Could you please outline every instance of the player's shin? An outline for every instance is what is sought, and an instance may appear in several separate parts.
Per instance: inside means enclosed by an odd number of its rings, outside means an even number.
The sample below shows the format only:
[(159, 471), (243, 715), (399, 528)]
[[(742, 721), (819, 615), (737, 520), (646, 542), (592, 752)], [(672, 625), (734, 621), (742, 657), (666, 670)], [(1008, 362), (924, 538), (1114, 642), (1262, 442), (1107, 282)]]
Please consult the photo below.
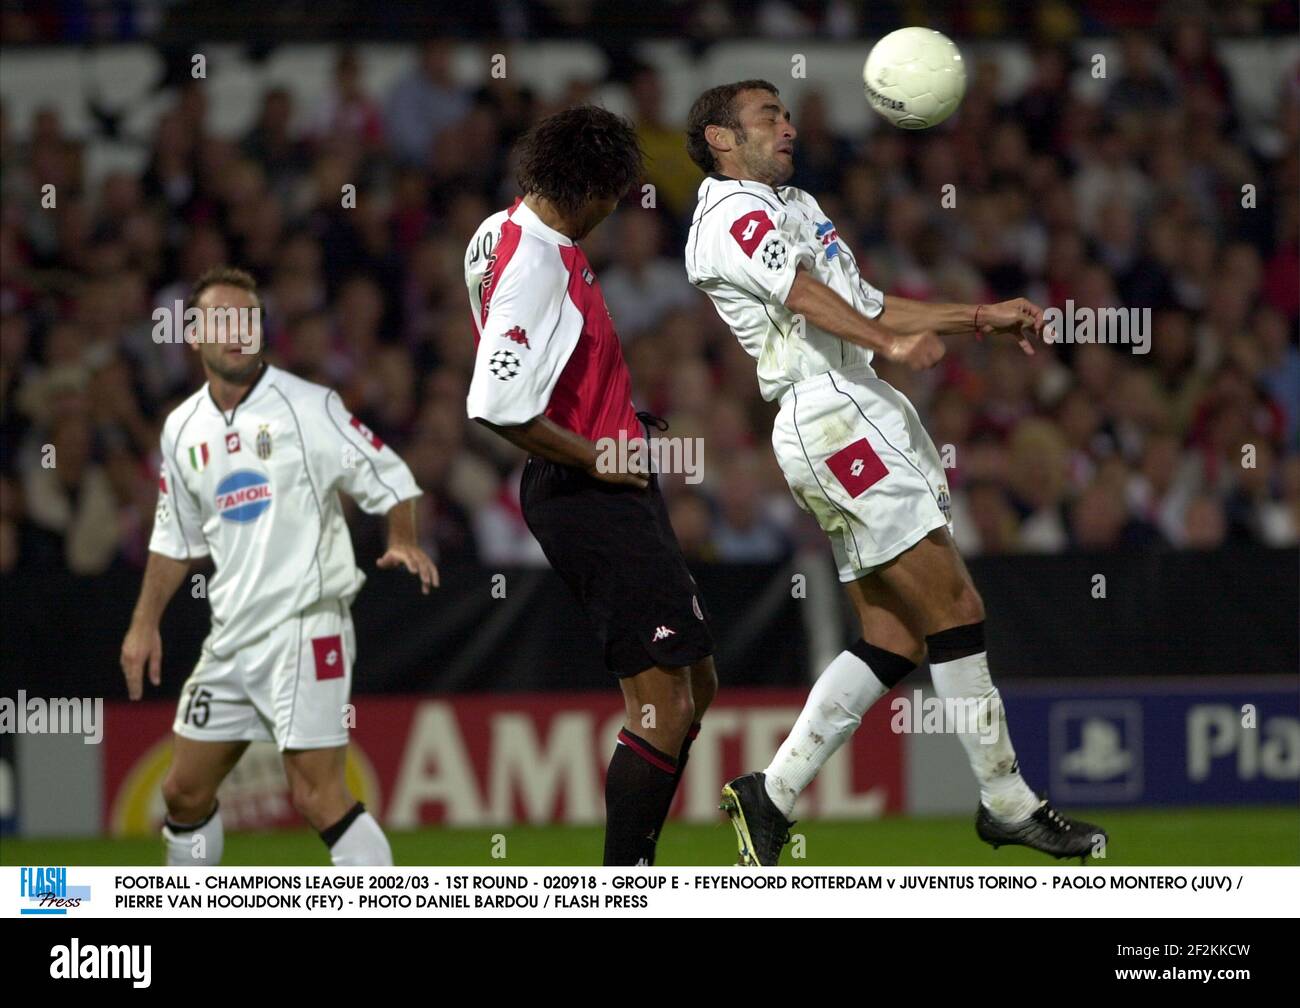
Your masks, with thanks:
[(909, 659), (877, 647), (860, 639), (836, 657), (816, 680), (794, 727), (764, 772), (767, 794), (788, 819), (792, 814), (796, 800), (820, 769), (857, 728), (865, 711), (916, 667)]
[(195, 824), (176, 823), (169, 817), (165, 819), (162, 834), (165, 843), (166, 865), (171, 866), (220, 865), (224, 843), (224, 833), (220, 813), (219, 803), (214, 802), (213, 809), (206, 818)]
[(1038, 807), (1040, 800), (1023, 780), (1009, 735), (1004, 708), (998, 691), (991, 681), (984, 641), (984, 623), (980, 622), (947, 629), (927, 637), (930, 669), (936, 691), (953, 713), (948, 725), (960, 739), (980, 788), (982, 802), (995, 817), (1007, 822), (1022, 821)]
[(658, 835), (668, 813), (678, 782), (678, 761), (655, 748), (643, 739), (625, 728), (620, 731), (617, 744), (609, 765), (606, 781), (606, 829), (603, 864), (607, 866), (653, 865)]
[(699, 721), (692, 724), (688, 731), (679, 751), (672, 787), (672, 791), (669, 796), (668, 803), (663, 809), (663, 814), (655, 831), (656, 837), (661, 835), (669, 812), (679, 786), (688, 760), (690, 749), (694, 740), (698, 736), (701, 726)]
[(391, 848), (379, 824), (366, 810), (362, 802), (357, 802), (336, 824), (321, 831), (319, 835), (329, 849), (332, 863), (339, 867), (374, 867), (391, 866), (393, 862)]

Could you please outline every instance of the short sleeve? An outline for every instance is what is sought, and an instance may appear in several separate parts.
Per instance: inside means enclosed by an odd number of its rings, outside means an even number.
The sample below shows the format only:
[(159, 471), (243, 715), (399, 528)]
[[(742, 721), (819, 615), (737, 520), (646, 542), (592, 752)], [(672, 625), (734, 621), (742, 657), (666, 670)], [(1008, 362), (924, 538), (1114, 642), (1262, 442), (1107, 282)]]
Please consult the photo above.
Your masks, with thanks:
[(709, 268), (716, 278), (747, 291), (768, 305), (783, 307), (800, 265), (809, 269), (815, 264), (815, 254), (807, 245), (800, 222), (786, 213), (752, 202), (732, 210), (725, 210), (720, 206), (712, 212), (716, 220), (710, 223), (708, 246), (712, 251)]
[(481, 331), (467, 402), (468, 416), (500, 426), (521, 425), (544, 413), (582, 332), (582, 315), (569, 296), (570, 277), (558, 247), (526, 236), (501, 269)]
[(185, 486), (174, 465), (175, 460), (174, 449), (164, 429), (160, 445), (162, 458), (158, 480), (158, 496), (153, 527), (149, 544), (149, 551), (177, 560), (187, 560), (209, 555), (209, 548), (202, 530), (202, 519), (197, 500), (190, 489)]
[(325, 395), (325, 409), (327, 420), (322, 432), (331, 444), (324, 462), (327, 485), (336, 485), (351, 498), (368, 514), (384, 514), (403, 501), (422, 494), (409, 468), (398, 454), (368, 427), (346, 409), (337, 393), (331, 390)]

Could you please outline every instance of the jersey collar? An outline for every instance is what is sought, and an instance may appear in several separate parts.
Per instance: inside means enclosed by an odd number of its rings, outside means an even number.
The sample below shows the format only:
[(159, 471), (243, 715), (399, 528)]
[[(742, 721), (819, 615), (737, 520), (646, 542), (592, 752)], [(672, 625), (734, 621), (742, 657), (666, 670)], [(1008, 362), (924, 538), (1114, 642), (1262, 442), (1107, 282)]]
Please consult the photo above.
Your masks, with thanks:
[(229, 414), (224, 411), (216, 401), (212, 394), (210, 383), (205, 384), (208, 401), (221, 416), (228, 426), (233, 425), (236, 414), (263, 386), (264, 381), (273, 367), (264, 360), (261, 369), (251, 385), (246, 390)]
[[(781, 193), (781, 189), (751, 180), (742, 180), (717, 172), (709, 172), (706, 177), (706, 182), (702, 186), (709, 181), (734, 184), (744, 188), (751, 188), (772, 193), (784, 203)], [(784, 189), (789, 187), (780, 187)]]
[(565, 246), (570, 246), (574, 244), (572, 239), (544, 223), (532, 209), (526, 205), (521, 196), (508, 213), (511, 220), (518, 224), (526, 230), (533, 232), (550, 241)]

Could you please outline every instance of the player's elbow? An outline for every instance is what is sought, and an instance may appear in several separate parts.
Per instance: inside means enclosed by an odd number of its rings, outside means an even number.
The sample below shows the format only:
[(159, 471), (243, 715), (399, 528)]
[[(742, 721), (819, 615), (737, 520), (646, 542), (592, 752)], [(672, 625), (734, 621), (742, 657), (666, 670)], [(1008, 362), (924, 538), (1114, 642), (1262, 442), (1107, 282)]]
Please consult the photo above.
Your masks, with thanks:
[(810, 300), (817, 283), (804, 268), (798, 266), (794, 280), (783, 302), (788, 311), (794, 314), (806, 314), (810, 304)]

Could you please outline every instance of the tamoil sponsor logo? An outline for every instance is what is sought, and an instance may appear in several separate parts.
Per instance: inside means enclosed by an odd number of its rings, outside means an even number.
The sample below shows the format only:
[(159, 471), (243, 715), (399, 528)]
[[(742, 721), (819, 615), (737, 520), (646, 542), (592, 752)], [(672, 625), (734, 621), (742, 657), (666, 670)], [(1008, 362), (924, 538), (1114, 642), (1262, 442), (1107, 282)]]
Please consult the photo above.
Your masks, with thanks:
[(273, 496), (269, 478), (265, 474), (249, 470), (237, 470), (222, 479), (218, 485), (215, 497), (216, 511), (222, 519), (239, 523), (247, 523), (256, 520), (270, 507)]

